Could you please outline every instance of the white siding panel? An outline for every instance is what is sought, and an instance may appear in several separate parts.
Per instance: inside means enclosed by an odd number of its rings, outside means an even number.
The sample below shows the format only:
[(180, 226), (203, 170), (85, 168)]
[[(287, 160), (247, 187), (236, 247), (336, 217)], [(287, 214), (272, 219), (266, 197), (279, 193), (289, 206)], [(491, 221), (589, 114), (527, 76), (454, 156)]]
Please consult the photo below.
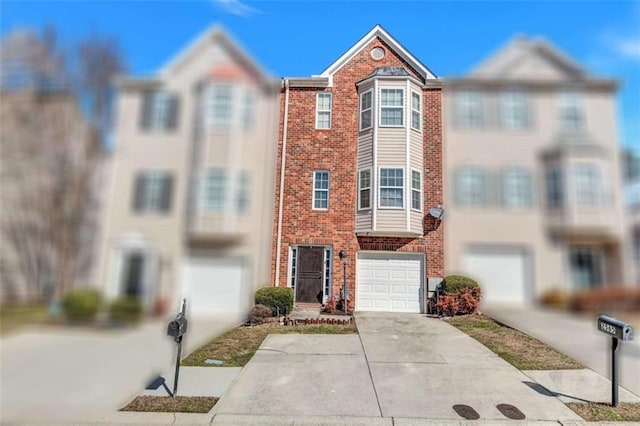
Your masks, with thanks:
[(377, 209), (377, 231), (406, 231), (406, 214), (404, 209)]

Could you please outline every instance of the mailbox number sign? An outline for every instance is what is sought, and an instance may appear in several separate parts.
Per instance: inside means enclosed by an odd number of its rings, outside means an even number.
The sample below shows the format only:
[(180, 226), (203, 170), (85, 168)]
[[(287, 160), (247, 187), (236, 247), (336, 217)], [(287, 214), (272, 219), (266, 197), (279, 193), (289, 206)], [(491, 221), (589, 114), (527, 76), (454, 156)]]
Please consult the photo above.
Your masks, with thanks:
[(617, 327), (613, 325), (603, 321), (604, 320), (600, 319), (598, 321), (599, 330), (603, 332), (617, 338), (622, 339), (623, 337), (622, 335), (623, 331), (621, 327)]

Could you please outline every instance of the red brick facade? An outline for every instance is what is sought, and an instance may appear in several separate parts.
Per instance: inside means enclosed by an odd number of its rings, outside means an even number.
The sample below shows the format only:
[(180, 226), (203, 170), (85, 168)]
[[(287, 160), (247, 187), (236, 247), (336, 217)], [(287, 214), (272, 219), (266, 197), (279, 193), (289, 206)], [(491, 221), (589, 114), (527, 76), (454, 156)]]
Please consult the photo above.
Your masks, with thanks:
[[(341, 249), (346, 251), (350, 299), (355, 301), (356, 251), (363, 250), (426, 252), (426, 277), (443, 277), (444, 268), (443, 227), (434, 228), (433, 218), (425, 214), (423, 237), (418, 238), (374, 237), (357, 237), (355, 233), (355, 217), (357, 197), (357, 156), (359, 100), (356, 83), (371, 74), (376, 68), (386, 66), (403, 67), (421, 81), (421, 75), (380, 39), (375, 38), (333, 75), (333, 86), (326, 88), (290, 88), (288, 110), (280, 263), (276, 266), (276, 258), (280, 184), (285, 115), (285, 89), (281, 91), (279, 137), (276, 170), (275, 210), (273, 231), (272, 278), (274, 285), (287, 286), (289, 245), (328, 245), (333, 247), (332, 272), (334, 278), (332, 291), (335, 295), (342, 286), (342, 264), (338, 256)], [(423, 142), (424, 152), (423, 191), (424, 212), (444, 201), (442, 175), (442, 153), (441, 88), (435, 87), (423, 90)], [(313, 172), (320, 169), (330, 171), (329, 209), (325, 211), (312, 210)], [(331, 129), (321, 130), (315, 128), (316, 110), (316, 94), (319, 90), (333, 93)], [(387, 53), (381, 61), (374, 61), (369, 53), (374, 46), (382, 46)], [(279, 281), (275, 284), (276, 268), (279, 268)]]

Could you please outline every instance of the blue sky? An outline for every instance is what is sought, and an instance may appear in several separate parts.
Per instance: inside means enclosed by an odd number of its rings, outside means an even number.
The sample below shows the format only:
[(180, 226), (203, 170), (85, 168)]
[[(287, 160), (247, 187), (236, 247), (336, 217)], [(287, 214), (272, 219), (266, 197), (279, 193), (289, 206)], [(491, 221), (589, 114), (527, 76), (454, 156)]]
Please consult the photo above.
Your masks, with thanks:
[(620, 119), (619, 125), (621, 142), (640, 151), (640, 1), (576, 1), (496, 2), (474, 1), (395, 2), (363, 1), (342, 2), (268, 1), (241, 2), (237, 0), (173, 1), (44, 1), (2, 0), (0, 14), (0, 32), (4, 34), (14, 28), (26, 26), (37, 28), (50, 23), (57, 27), (63, 42), (70, 43), (93, 30), (116, 36), (122, 45), (130, 72), (139, 76), (153, 73), (203, 30), (213, 23), (221, 23), (257, 61), (276, 76), (306, 76), (319, 73), (375, 25), (380, 24), (439, 76), (459, 75), (468, 71), (518, 33), (545, 37), (595, 74), (620, 79), (622, 83), (618, 96)]

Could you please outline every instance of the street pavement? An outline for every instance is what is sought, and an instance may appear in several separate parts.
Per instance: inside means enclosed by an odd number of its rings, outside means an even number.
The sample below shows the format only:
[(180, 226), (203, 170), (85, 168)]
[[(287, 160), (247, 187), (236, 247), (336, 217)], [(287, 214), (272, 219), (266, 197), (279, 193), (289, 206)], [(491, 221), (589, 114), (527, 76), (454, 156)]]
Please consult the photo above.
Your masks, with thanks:
[[(589, 316), (579, 316), (560, 311), (530, 307), (526, 308), (517, 308), (493, 305), (483, 307), (482, 312), (506, 325), (519, 330), (549, 345), (559, 351), (571, 357), (604, 376), (610, 379), (610, 352), (611, 338), (597, 330), (596, 323), (597, 315)], [(636, 395), (640, 395), (640, 330), (635, 330), (636, 337), (634, 341), (620, 342), (618, 350), (618, 359), (620, 367), (619, 383)]]
[[(52, 424), (87, 421), (110, 415), (143, 391), (146, 384), (154, 375), (168, 371), (175, 364), (176, 344), (165, 334), (168, 320), (146, 323), (136, 328), (99, 330), (84, 328), (43, 327), (19, 332), (0, 339), (1, 367), (0, 419), (3, 424), (14, 423), (31, 423)], [(188, 333), (184, 341), (183, 356), (202, 344), (236, 325), (237, 319), (221, 318), (190, 318)], [(172, 374), (167, 380), (167, 384), (172, 388), (173, 380)]]

